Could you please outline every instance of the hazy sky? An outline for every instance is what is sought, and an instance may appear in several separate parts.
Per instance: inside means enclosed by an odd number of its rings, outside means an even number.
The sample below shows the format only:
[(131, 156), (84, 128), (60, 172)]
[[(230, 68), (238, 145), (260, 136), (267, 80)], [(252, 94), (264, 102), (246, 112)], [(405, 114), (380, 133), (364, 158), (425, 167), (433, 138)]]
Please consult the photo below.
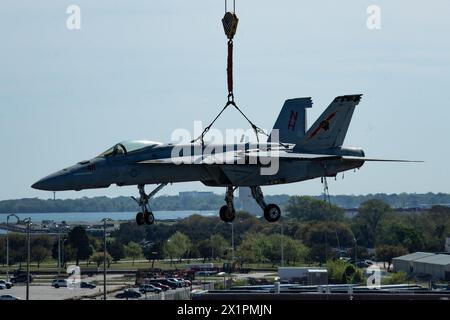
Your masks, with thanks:
[[(173, 128), (192, 129), (194, 120), (210, 121), (224, 104), (226, 93), (226, 40), (220, 21), (223, 15), (223, 1), (214, 0), (91, 1), (3, 0), (0, 5), (0, 134), (1, 140), (0, 173), (0, 199), (27, 197), (51, 198), (51, 193), (31, 189), (30, 185), (43, 176), (79, 161), (93, 157), (117, 142), (127, 139), (145, 139), (169, 142)], [(285, 99), (312, 96), (315, 104), (308, 114), (310, 124), (337, 95), (363, 93), (364, 97), (354, 114), (345, 145), (363, 147), (369, 157), (401, 158), (427, 160), (424, 164), (367, 163), (357, 173), (347, 172), (344, 179), (330, 182), (330, 194), (352, 194), (408, 192), (450, 192), (449, 146), (450, 92), (450, 0), (421, 1), (391, 0), (304, 1), (292, 0), (283, 1), (237, 0), (237, 10), (240, 20), (235, 43), (235, 91), (237, 100), (247, 114), (261, 127), (270, 130)], [(320, 194), (323, 189), (319, 179), (308, 182), (262, 188), (266, 194)], [(135, 187), (112, 187), (100, 190), (58, 193), (59, 198), (105, 195), (112, 196), (137, 194)], [(218, 128), (246, 128), (246, 122), (231, 108), (218, 123)], [(81, 30), (70, 30), (66, 28), (67, 7), (73, 3), (81, 8)], [(381, 30), (369, 30), (366, 25), (368, 6), (373, 4), (381, 7)], [(204, 187), (200, 182), (168, 186), (161, 194), (173, 194), (187, 190), (211, 190), (222, 193), (222, 189)]]

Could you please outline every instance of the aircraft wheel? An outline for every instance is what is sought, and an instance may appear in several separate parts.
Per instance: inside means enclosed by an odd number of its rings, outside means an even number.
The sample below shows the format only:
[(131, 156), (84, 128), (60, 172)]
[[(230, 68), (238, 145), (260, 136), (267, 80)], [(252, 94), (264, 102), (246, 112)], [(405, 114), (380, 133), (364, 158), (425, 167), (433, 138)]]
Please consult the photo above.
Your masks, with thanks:
[(136, 216), (136, 223), (139, 225), (143, 225), (145, 222), (144, 217), (144, 213), (140, 212), (138, 212)]
[(273, 204), (268, 204), (264, 210), (264, 215), (265, 219), (269, 222), (275, 222), (279, 220), (281, 216), (281, 211), (279, 207), (277, 205)]
[(147, 225), (152, 225), (154, 222), (155, 221), (154, 216), (152, 212), (145, 212), (144, 215), (144, 220)]
[(230, 208), (226, 205), (225, 205), (221, 207), (219, 212), (220, 218), (222, 221), (227, 222), (231, 222), (234, 220), (235, 216), (235, 210), (233, 209), (228, 209)]

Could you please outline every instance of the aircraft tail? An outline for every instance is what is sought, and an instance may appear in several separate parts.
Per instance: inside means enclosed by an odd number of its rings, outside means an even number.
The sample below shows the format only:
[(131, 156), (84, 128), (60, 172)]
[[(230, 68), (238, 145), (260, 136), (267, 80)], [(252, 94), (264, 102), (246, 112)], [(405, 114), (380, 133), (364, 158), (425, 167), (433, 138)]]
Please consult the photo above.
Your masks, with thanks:
[(301, 149), (314, 150), (340, 147), (343, 143), (355, 108), (360, 102), (362, 95), (349, 95), (336, 97), (328, 107), (310, 128), (302, 138), (297, 141), (295, 149)]
[[(286, 100), (275, 123), (272, 131), (268, 139), (268, 143), (277, 138), (278, 142), (296, 144), (300, 138), (304, 136), (306, 131), (306, 108), (312, 108), (312, 102), (311, 98), (298, 98)], [(276, 128), (278, 131), (278, 137), (275, 137), (274, 132)]]

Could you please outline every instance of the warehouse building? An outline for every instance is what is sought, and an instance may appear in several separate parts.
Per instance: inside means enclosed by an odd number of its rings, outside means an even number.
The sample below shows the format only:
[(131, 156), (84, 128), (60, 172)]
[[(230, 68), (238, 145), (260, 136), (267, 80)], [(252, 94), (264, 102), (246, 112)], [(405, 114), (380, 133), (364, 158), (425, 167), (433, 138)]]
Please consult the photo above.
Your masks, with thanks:
[(444, 254), (440, 254), (421, 252), (417, 252), (415, 253), (409, 254), (395, 258), (393, 260), (393, 267), (395, 272), (402, 271), (408, 274), (423, 275), (428, 275), (435, 279), (450, 281), (450, 255)]

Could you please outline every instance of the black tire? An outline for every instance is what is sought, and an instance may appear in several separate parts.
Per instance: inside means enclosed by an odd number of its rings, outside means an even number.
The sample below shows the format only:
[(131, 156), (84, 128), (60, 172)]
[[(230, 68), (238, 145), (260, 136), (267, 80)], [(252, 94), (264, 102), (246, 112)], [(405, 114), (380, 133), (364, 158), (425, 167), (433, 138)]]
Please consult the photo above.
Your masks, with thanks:
[(144, 220), (147, 225), (152, 225), (154, 222), (155, 221), (154, 216), (152, 212), (145, 212), (144, 215)]
[(273, 204), (268, 204), (264, 210), (264, 215), (265, 219), (269, 222), (275, 222), (279, 220), (281, 216), (281, 211), (279, 207), (277, 205)]
[(228, 223), (232, 222), (235, 218), (235, 211), (234, 209), (230, 210), (229, 209), (227, 205), (225, 205), (220, 208), (219, 215), (221, 220)]
[(136, 216), (136, 223), (139, 225), (143, 225), (145, 222), (144, 217), (144, 213), (140, 212), (138, 212)]

